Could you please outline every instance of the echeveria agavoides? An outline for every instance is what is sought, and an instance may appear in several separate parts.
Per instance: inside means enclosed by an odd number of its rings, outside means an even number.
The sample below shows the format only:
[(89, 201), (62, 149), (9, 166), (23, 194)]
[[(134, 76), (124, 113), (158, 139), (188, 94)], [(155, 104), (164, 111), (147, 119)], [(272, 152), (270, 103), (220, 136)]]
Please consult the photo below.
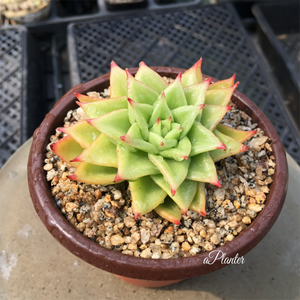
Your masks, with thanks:
[(185, 214), (189, 208), (206, 216), (205, 201), (205, 182), (221, 188), (214, 162), (231, 155), (248, 150), (242, 143), (257, 131), (241, 131), (218, 123), (231, 108), (229, 104), (232, 94), (238, 83), (234, 84), (235, 75), (228, 79), (211, 84), (211, 79), (203, 79), (201, 71), (202, 58), (197, 63), (183, 74), (179, 74), (170, 85), (158, 74), (142, 62), (135, 77), (126, 70), (122, 70), (115, 62), (111, 62), (110, 85), (111, 99), (98, 99), (75, 93), (81, 107), (89, 118), (68, 128), (59, 128), (66, 136), (50, 147), (63, 160), (77, 168), (74, 174), (69, 176), (70, 179), (91, 184), (109, 185), (128, 180), (131, 192), (134, 214), (137, 219), (154, 209), (161, 217), (180, 225), (181, 213)]

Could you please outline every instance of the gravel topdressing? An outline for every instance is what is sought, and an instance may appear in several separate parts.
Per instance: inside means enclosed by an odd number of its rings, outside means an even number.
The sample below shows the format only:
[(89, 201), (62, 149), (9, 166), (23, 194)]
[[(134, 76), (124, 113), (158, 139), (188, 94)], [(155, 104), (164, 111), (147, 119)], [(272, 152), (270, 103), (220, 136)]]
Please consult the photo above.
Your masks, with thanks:
[[(257, 129), (257, 133), (243, 144), (250, 146), (250, 151), (226, 158), (216, 163), (217, 172), (222, 188), (218, 188), (210, 184), (206, 184), (206, 200), (207, 216), (203, 217), (199, 213), (189, 210), (186, 216), (181, 217), (181, 225), (175, 225), (157, 215), (154, 211), (142, 216), (140, 220), (135, 220), (131, 204), (130, 192), (127, 182), (109, 186), (91, 185), (70, 180), (67, 176), (75, 172), (75, 168), (62, 161), (50, 149), (49, 145), (57, 141), (65, 135), (58, 131), (51, 138), (47, 150), (44, 169), (47, 173), (47, 180), (51, 182), (52, 194), (57, 205), (68, 221), (80, 232), (102, 246), (129, 255), (146, 258), (163, 259), (185, 257), (212, 250), (231, 241), (250, 225), (263, 208), (275, 168), (275, 159), (272, 153), (272, 142), (256, 124), (252, 124), (251, 118), (234, 106), (224, 117), (221, 122), (238, 129), (247, 130)], [(64, 126), (69, 126), (86, 118), (83, 109), (79, 108), (73, 111), (69, 111), (66, 117)], [(95, 92), (89, 93), (89, 96), (105, 98), (109, 97), (109, 89), (100, 94)]]

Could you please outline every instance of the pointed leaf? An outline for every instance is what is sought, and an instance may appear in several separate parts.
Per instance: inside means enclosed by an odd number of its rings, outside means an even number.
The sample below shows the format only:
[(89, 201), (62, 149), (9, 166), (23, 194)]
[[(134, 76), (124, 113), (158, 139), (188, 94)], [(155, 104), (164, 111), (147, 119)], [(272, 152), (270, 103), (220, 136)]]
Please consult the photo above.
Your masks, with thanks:
[(153, 89), (159, 94), (165, 89), (166, 89), (168, 85), (160, 75), (150, 68), (143, 62), (140, 62), (138, 71), (135, 76), (136, 79), (141, 82), (145, 84)]
[(180, 162), (168, 159), (164, 159), (162, 156), (149, 154), (149, 158), (152, 163), (157, 167), (169, 184), (172, 196), (173, 194), (174, 196), (178, 188), (185, 179), (187, 175), (191, 159), (185, 160)]
[(186, 137), (185, 137), (178, 143), (177, 147), (165, 150), (160, 152), (159, 154), (164, 157), (173, 159), (177, 161), (187, 160), (189, 156), (191, 149), (191, 144), (188, 138)]
[(167, 196), (162, 204), (155, 208), (155, 212), (163, 218), (177, 225), (178, 225), (182, 224), (180, 223), (181, 215), (182, 215), (181, 211), (177, 205), (171, 198)]
[(242, 144), (230, 137), (225, 135), (216, 129), (214, 129), (213, 133), (226, 145), (226, 149), (225, 151), (221, 150), (218, 150), (210, 151), (210, 155), (214, 162), (218, 161), (226, 157), (231, 156), (235, 154), (249, 150), (248, 146)]
[(172, 115), (171, 111), (168, 106), (166, 100), (165, 94), (163, 91), (162, 93), (157, 100), (154, 105), (154, 107), (152, 115), (149, 122), (149, 126), (151, 127), (157, 120), (159, 118), (162, 120), (168, 119)]
[(140, 178), (136, 181), (128, 183), (130, 188), (132, 197), (132, 204), (136, 220), (138, 219), (143, 215), (151, 211), (157, 207), (157, 206), (163, 202), (167, 195), (167, 193), (163, 190), (152, 180), (150, 176), (146, 176)]
[(149, 141), (154, 147), (160, 151), (174, 147), (177, 145), (178, 141), (174, 139), (168, 139), (166, 140), (159, 135), (154, 133), (155, 132), (150, 131), (149, 134)]
[(202, 59), (201, 57), (193, 66), (182, 75), (182, 83), (183, 87), (196, 84), (202, 82), (202, 75), (201, 71)]
[(210, 105), (206, 104), (202, 112), (201, 120), (201, 124), (211, 131), (215, 128), (217, 124), (221, 121), (224, 116), (232, 107), (230, 106), (222, 106)]
[(226, 125), (222, 124), (218, 124), (216, 127), (217, 130), (222, 133), (228, 136), (241, 143), (242, 143), (248, 139), (252, 136), (257, 132), (257, 130), (249, 131), (238, 130)]
[(207, 91), (206, 94), (205, 100), (205, 104), (210, 104), (224, 106), (228, 105), (231, 99), (231, 96), (239, 83), (238, 81), (235, 85), (229, 88), (221, 89), (212, 89)]
[(73, 162), (84, 162), (97, 165), (111, 167), (116, 167), (118, 166), (118, 162), (117, 151), (116, 147), (105, 134), (102, 133), (91, 145), (91, 146), (83, 151), (79, 156), (74, 159), (73, 158)]
[(127, 90), (128, 98), (133, 99), (135, 102), (148, 104), (152, 106), (157, 99), (159, 95), (156, 91), (151, 88), (143, 83), (137, 80), (130, 74), (128, 70), (126, 70), (127, 78)]
[(196, 106), (188, 106), (180, 107), (176, 109), (172, 110), (172, 112), (175, 122), (180, 123), (183, 129), (181, 132), (180, 137), (181, 140), (188, 132), (189, 132), (197, 116), (204, 107), (203, 103), (202, 105)]
[(178, 140), (181, 132), (183, 129), (181, 125), (177, 123), (172, 123), (171, 125), (171, 129), (164, 137), (164, 139), (174, 139)]
[(114, 179), (117, 173), (117, 169), (116, 168), (101, 166), (86, 163), (82, 162), (76, 170), (74, 174), (67, 176), (72, 180), (77, 181), (84, 182), (88, 184), (92, 184), (109, 185), (114, 183)]
[(187, 103), (184, 92), (181, 82), (181, 74), (178, 74), (178, 75), (174, 81), (165, 89), (166, 103), (167, 101), (168, 106), (171, 110), (182, 106), (186, 106), (188, 104)]
[(218, 81), (216, 82), (211, 84), (208, 89), (210, 90), (213, 89), (218, 89), (229, 88), (233, 86), (234, 85), (235, 77), (236, 79), (236, 75), (235, 73), (232, 77), (224, 80)]
[(226, 147), (211, 131), (206, 128), (200, 123), (195, 121), (192, 127), (187, 136), (191, 142), (192, 146), (190, 156), (194, 156), (194, 155), (212, 150), (219, 149), (225, 149)]
[(132, 152), (120, 145), (119, 144), (117, 148), (118, 158), (118, 177), (117, 175), (118, 180), (135, 180), (141, 177), (149, 175), (158, 174), (159, 172), (157, 168), (149, 160), (147, 152), (140, 151)]
[(110, 82), (110, 88), (111, 98), (114, 98), (123, 96), (127, 96), (127, 79), (126, 72), (122, 69), (113, 61), (111, 63)]
[(184, 215), (187, 211), (190, 205), (193, 200), (196, 193), (197, 186), (197, 182), (188, 180), (184, 180), (178, 189), (175, 195), (172, 195), (172, 193), (169, 185), (162, 175), (151, 175), (151, 177), (155, 182), (158, 185), (172, 198), (179, 207)]
[(162, 121), (162, 136), (164, 137), (172, 128), (172, 117), (170, 116), (169, 118)]
[(161, 120), (159, 117), (153, 126), (152, 125), (151, 131), (160, 136), (162, 135), (161, 126)]
[(127, 107), (127, 98), (125, 97), (120, 97), (116, 98), (111, 98), (109, 99), (105, 98), (89, 103), (76, 103), (83, 109), (86, 114), (90, 119), (99, 117), (110, 112), (121, 109), (126, 109)]
[(203, 182), (198, 182), (197, 191), (195, 196), (189, 208), (190, 209), (199, 213), (203, 216), (206, 216), (206, 208), (205, 189), (205, 183)]
[(76, 162), (71, 162), (71, 160), (78, 156), (84, 150), (71, 136), (67, 135), (54, 144), (51, 144), (51, 149), (60, 159), (74, 167), (78, 167), (80, 163)]
[(85, 95), (75, 92), (74, 93), (75, 97), (81, 102), (79, 103), (91, 103), (97, 101), (98, 101), (102, 98), (95, 97), (92, 97)]
[(200, 83), (184, 87), (184, 91), (188, 105), (199, 105), (204, 104), (206, 92), (210, 84), (211, 80), (211, 78), (209, 78)]
[(76, 123), (76, 124), (69, 127), (63, 127), (59, 128), (59, 131), (63, 132), (71, 136), (76, 142), (80, 144), (81, 147), (86, 148), (90, 146), (91, 144), (100, 134), (99, 130), (98, 130), (85, 121), (84, 121)]
[(187, 177), (187, 179), (197, 181), (210, 183), (219, 187), (221, 187), (221, 185), (218, 179), (216, 168), (214, 162), (207, 151), (206, 153), (201, 153), (197, 155), (193, 156), (191, 162)]
[(157, 154), (158, 152), (157, 148), (152, 144), (144, 140), (141, 133), (140, 129), (137, 123), (134, 123), (130, 128), (127, 134), (123, 136), (120, 137), (123, 142), (133, 147), (149, 153)]

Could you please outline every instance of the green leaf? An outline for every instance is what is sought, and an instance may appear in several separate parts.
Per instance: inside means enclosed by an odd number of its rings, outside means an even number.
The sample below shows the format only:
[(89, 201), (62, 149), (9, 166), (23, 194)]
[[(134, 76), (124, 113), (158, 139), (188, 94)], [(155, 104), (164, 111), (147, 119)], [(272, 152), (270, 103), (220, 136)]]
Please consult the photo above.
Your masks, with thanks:
[(226, 125), (222, 124), (218, 124), (216, 127), (217, 130), (225, 135), (226, 135), (241, 143), (242, 143), (248, 139), (252, 136), (257, 132), (257, 130), (249, 131), (238, 130)]
[(172, 129), (172, 118), (171, 115), (168, 119), (162, 120), (162, 135), (163, 137), (167, 135), (166, 134)]
[(181, 74), (178, 74), (178, 75), (174, 81), (165, 89), (166, 102), (167, 102), (169, 108), (172, 110), (179, 107), (188, 105), (187, 104), (187, 103), (184, 92), (181, 82)]
[(121, 97), (123, 96), (127, 96), (127, 87), (126, 82), (127, 84), (127, 79), (126, 72), (122, 69), (113, 61), (111, 63), (110, 82), (110, 90), (111, 98)]
[(217, 124), (221, 121), (224, 116), (232, 107), (230, 106), (224, 106), (208, 105), (206, 104), (202, 112), (201, 123), (204, 126), (211, 131), (215, 128)]
[(177, 161), (181, 161), (185, 159), (188, 159), (191, 149), (191, 144), (188, 138), (186, 137), (185, 137), (178, 143), (177, 147), (161, 151), (159, 154), (164, 157), (167, 158), (173, 159)]
[(216, 168), (214, 162), (207, 151), (206, 153), (201, 153), (197, 155), (193, 156), (191, 162), (187, 177), (187, 179), (204, 182), (210, 183), (219, 187), (221, 187), (221, 185), (218, 179)]
[(181, 211), (177, 205), (171, 198), (167, 196), (162, 204), (155, 208), (155, 212), (163, 218), (177, 225), (178, 225), (182, 224), (180, 223), (181, 215), (182, 215)]
[(119, 98), (115, 98), (107, 99), (108, 98), (99, 99), (96, 101), (89, 103), (76, 103), (80, 106), (81, 106), (84, 111), (89, 118), (96, 118), (113, 111), (127, 108), (127, 98), (125, 97), (117, 97)]
[(178, 140), (181, 132), (183, 129), (181, 125), (177, 123), (172, 123), (171, 125), (171, 129), (164, 137), (164, 139), (174, 139)]
[(233, 86), (234, 85), (235, 77), (236, 79), (236, 74), (234, 74), (231, 78), (219, 81), (216, 82), (211, 84), (208, 89), (210, 90), (213, 89), (220, 89), (229, 88)]
[(153, 126), (152, 125), (151, 131), (160, 136), (162, 135), (161, 126), (161, 120), (159, 117)]
[[(75, 92), (74, 94), (76, 97), (80, 102), (81, 103), (91, 103), (97, 101), (98, 101), (102, 98), (96, 97), (90, 97), (86, 95), (85, 95)], [(78, 105), (80, 105), (79, 102)]]
[(158, 174), (159, 172), (157, 168), (149, 160), (147, 152), (140, 151), (132, 152), (120, 145), (117, 146), (118, 160), (118, 177), (117, 175), (118, 180), (135, 180), (141, 177), (149, 175)]
[(188, 105), (199, 105), (204, 104), (206, 92), (208, 88), (211, 81), (211, 78), (209, 78), (198, 84), (196, 84), (184, 87), (184, 91)]
[(176, 146), (178, 142), (176, 139), (167, 139), (167, 140), (163, 138), (159, 135), (151, 131), (149, 133), (149, 137), (148, 139), (151, 144), (157, 149), (160, 151), (171, 148)]
[(175, 195), (172, 195), (172, 193), (169, 185), (162, 175), (151, 175), (151, 177), (157, 185), (159, 185), (175, 202), (179, 207), (184, 215), (185, 214), (186, 214), (189, 207), (195, 196), (197, 187), (197, 182), (188, 180), (184, 180), (178, 189)]
[(182, 183), (185, 179), (187, 175), (189, 166), (191, 160), (190, 159), (182, 161), (176, 161), (169, 159), (164, 159), (162, 156), (149, 154), (149, 158), (152, 163), (157, 167), (169, 184), (171, 193), (174, 196), (178, 188)]
[(212, 89), (207, 91), (206, 94), (205, 100), (205, 104), (210, 104), (215, 105), (224, 106), (228, 105), (231, 99), (231, 96), (239, 83), (238, 81), (235, 85), (229, 88), (221, 89)]
[(169, 119), (167, 118), (172, 117), (172, 113), (167, 104), (165, 94), (163, 91), (162, 93), (154, 104), (154, 107), (152, 115), (149, 122), (149, 127), (153, 126), (159, 117), (162, 120)]
[(202, 82), (202, 75), (201, 71), (202, 59), (201, 57), (193, 66), (182, 75), (182, 83), (183, 87), (196, 84)]
[(206, 128), (200, 123), (196, 121), (195, 121), (192, 127), (187, 136), (191, 142), (192, 146), (190, 156), (192, 156), (205, 152), (217, 149), (225, 149), (225, 145), (209, 130)]
[(162, 94), (161, 93), (168, 85), (160, 75), (150, 68), (143, 62), (140, 62), (138, 71), (135, 76), (136, 79), (141, 82), (155, 90), (158, 94)]
[(73, 162), (84, 162), (97, 165), (111, 167), (116, 167), (118, 166), (118, 162), (117, 151), (116, 147), (105, 134), (102, 133), (91, 145), (91, 146), (83, 151), (79, 156), (74, 159), (73, 158)]
[(150, 176), (140, 177), (137, 181), (129, 182), (130, 189), (132, 198), (132, 205), (134, 213), (136, 219), (139, 219), (143, 215), (151, 211), (163, 202), (167, 195), (167, 193), (163, 190), (152, 180)]
[(189, 208), (190, 209), (199, 213), (203, 216), (206, 216), (206, 208), (205, 189), (205, 183), (201, 182), (198, 182), (197, 191), (195, 196)]

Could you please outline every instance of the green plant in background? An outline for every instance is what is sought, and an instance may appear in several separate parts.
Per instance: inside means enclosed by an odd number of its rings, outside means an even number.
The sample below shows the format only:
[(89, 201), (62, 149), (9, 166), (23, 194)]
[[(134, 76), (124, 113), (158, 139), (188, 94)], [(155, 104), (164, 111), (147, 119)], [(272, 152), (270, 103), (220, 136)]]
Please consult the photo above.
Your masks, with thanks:
[(240, 131), (219, 123), (223, 117), (231, 108), (228, 104), (238, 83), (234, 84), (235, 75), (228, 79), (211, 84), (211, 79), (203, 80), (201, 70), (202, 58), (197, 63), (183, 74), (179, 74), (169, 86), (161, 76), (141, 62), (135, 77), (118, 67), (116, 63), (111, 62), (110, 85), (111, 99), (94, 98), (76, 93), (80, 105), (89, 119), (69, 127), (59, 128), (67, 135), (56, 143), (51, 145), (52, 149), (61, 159), (77, 168), (74, 174), (69, 176), (70, 179), (91, 184), (111, 185), (128, 179), (132, 197), (132, 205), (136, 219), (149, 212), (154, 210), (162, 217), (176, 224), (180, 224), (181, 215), (191, 209), (205, 215), (205, 182), (221, 187), (214, 163), (226, 157), (249, 149), (241, 143), (252, 136), (256, 131)]

